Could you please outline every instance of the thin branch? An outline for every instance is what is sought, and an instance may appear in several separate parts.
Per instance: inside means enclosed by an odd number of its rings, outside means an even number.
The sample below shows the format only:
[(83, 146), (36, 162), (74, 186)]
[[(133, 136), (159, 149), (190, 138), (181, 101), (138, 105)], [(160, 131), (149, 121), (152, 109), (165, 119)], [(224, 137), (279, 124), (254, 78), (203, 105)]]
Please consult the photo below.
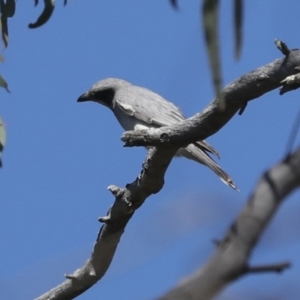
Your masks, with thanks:
[(206, 264), (194, 274), (189, 277), (172, 290), (159, 299), (162, 300), (177, 300), (182, 299), (189, 300), (193, 299), (202, 300), (206, 300), (211, 299), (221, 292), (227, 285), (245, 274), (272, 271), (281, 271), (289, 267), (288, 263), (278, 265), (259, 267), (248, 267), (248, 261), (255, 246), (266, 227), (279, 208), (283, 200), (292, 192), (300, 186), (300, 148), (289, 157), (288, 161), (285, 159), (262, 176), (253, 194), (249, 199), (246, 205), (231, 226), (223, 239), (218, 245), (215, 252)]
[(280, 50), (283, 55), (288, 56), (290, 53), (291, 52), (287, 45), (283, 42), (279, 40), (275, 39), (275, 41), (274, 41), (277, 48)]
[(291, 264), (288, 262), (285, 262), (281, 263), (269, 265), (255, 266), (250, 266), (246, 267), (245, 272), (245, 274), (256, 273), (262, 273), (273, 272), (280, 273), (287, 269), (291, 267)]
[(203, 111), (188, 119), (179, 123), (169, 126), (162, 127), (154, 130), (128, 131), (123, 134), (121, 139), (125, 142), (125, 146), (158, 146), (163, 147), (172, 145), (180, 147), (185, 146), (195, 141), (205, 139), (219, 131), (240, 109), (245, 107), (245, 104), (281, 86), (284, 79), (299, 72), (300, 60), (300, 50), (291, 50), (290, 54), (282, 59), (278, 59), (271, 63), (246, 74), (237, 79), (225, 87), (221, 93), (226, 104), (224, 109), (220, 109), (218, 100), (214, 99)]

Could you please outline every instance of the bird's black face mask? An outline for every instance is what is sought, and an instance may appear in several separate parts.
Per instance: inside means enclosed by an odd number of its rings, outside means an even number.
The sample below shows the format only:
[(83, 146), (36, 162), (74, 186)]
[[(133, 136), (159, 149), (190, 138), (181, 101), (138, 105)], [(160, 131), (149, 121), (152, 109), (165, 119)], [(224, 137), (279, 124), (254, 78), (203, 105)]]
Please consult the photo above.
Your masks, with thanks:
[(106, 88), (108, 89), (104, 89), (94, 92), (95, 91), (90, 91), (81, 95), (77, 100), (77, 102), (93, 101), (98, 102), (106, 106), (110, 107), (114, 98), (115, 92), (115, 90), (111, 88)]

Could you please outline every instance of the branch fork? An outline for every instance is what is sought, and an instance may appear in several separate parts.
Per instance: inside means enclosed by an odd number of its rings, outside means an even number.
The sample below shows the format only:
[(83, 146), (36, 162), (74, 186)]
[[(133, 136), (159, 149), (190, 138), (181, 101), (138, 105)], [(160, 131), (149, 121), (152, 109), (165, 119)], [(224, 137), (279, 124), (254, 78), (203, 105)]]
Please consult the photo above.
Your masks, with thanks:
[[(146, 146), (151, 147), (142, 170), (135, 181), (122, 188), (113, 185), (108, 188), (115, 198), (114, 202), (107, 215), (99, 219), (103, 224), (99, 232), (90, 257), (84, 265), (73, 273), (64, 276), (68, 279), (35, 300), (46, 300), (72, 299), (81, 294), (88, 289), (103, 277), (110, 265), (118, 244), (127, 224), (134, 213), (144, 202), (151, 195), (160, 191), (164, 184), (164, 175), (177, 149), (196, 141), (203, 140), (219, 131), (238, 111), (243, 112), (248, 102), (257, 98), (281, 86), (290, 80), (288, 77), (299, 73), (300, 59), (300, 50), (289, 50), (284, 43), (277, 43), (280, 50), (286, 56), (240, 77), (225, 87), (222, 92), (222, 98), (226, 106), (220, 109), (218, 100), (214, 99), (203, 111), (188, 119), (177, 124), (147, 131), (129, 131), (124, 133), (121, 139), (127, 147), (138, 146)], [(269, 171), (267, 176), (263, 176), (252, 196), (222, 241), (218, 245), (214, 254), (204, 267), (188, 278), (161, 298), (165, 300), (188, 299), (210, 299), (218, 293), (235, 278), (246, 273), (264, 272), (276, 270), (279, 272), (289, 267), (288, 263), (270, 266), (248, 267), (248, 261), (249, 257), (260, 236), (282, 201), (290, 192), (299, 187), (300, 179), (300, 148), (294, 153), (289, 155), (289, 159), (279, 164)], [(297, 166), (295, 172), (290, 172), (291, 166)]]

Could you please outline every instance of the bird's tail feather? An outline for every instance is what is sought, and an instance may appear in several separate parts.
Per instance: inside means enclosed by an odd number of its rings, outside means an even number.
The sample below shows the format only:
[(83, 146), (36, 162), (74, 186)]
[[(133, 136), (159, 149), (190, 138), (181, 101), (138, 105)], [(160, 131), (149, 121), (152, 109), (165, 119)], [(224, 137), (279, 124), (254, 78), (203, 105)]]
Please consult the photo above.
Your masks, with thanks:
[(205, 151), (210, 152), (210, 153), (215, 155), (216, 156), (220, 159), (220, 156), (218, 152), (209, 144), (204, 140), (200, 141), (199, 141), (193, 144), (194, 145), (198, 148)]
[(181, 148), (177, 153), (177, 155), (187, 157), (185, 158), (191, 159), (208, 167), (227, 185), (238, 191), (240, 191), (239, 190), (231, 178), (206, 152), (200, 149), (193, 144), (189, 144), (186, 148)]

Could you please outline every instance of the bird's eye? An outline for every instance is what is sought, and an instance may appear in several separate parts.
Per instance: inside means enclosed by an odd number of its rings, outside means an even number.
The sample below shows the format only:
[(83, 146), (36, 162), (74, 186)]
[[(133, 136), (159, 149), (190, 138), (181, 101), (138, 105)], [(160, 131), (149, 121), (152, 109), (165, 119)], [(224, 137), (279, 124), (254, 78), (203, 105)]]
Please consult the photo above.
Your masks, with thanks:
[(98, 93), (95, 93), (94, 97), (99, 100), (105, 104), (110, 105), (113, 100), (115, 93), (114, 89), (110, 88), (109, 88), (96, 92)]

